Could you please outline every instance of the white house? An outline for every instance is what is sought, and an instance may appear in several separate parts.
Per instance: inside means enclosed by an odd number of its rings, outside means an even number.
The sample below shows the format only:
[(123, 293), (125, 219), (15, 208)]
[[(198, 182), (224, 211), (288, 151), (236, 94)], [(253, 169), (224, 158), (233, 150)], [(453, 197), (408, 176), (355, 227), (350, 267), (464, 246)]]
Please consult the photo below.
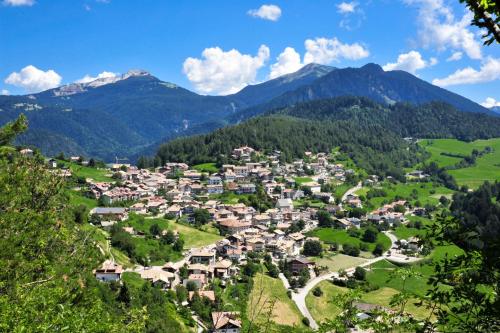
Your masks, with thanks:
[(123, 273), (123, 269), (121, 265), (119, 265), (114, 262), (110, 260), (106, 260), (101, 266), (101, 267), (93, 271), (94, 274), (97, 280), (105, 282), (115, 281), (119, 281), (121, 278), (121, 274)]

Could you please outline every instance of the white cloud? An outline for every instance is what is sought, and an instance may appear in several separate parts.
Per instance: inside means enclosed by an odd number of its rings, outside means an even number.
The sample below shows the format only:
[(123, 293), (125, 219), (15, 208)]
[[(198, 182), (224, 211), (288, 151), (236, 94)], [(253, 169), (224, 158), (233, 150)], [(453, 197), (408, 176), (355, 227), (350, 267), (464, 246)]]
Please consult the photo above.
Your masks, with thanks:
[(481, 105), (487, 108), (498, 107), (500, 107), (500, 100), (498, 101), (491, 97), (487, 97), (485, 101), (481, 103)]
[(303, 65), (301, 61), (301, 57), (299, 53), (295, 49), (291, 47), (286, 47), (284, 51), (276, 58), (277, 62), (271, 65), (271, 71), (268, 78), (272, 79), (282, 75), (294, 72), (300, 69)]
[(33, 0), (4, 0), (3, 3), (4, 5), (9, 6), (30, 6), (34, 5), (35, 1)]
[(469, 11), (460, 19), (456, 19), (451, 8), (445, 5), (444, 0), (403, 0), (408, 4), (413, 5), (417, 5), (419, 9), (418, 20), (418, 33), (421, 43), (426, 47), (433, 47), (440, 51), (451, 49), (456, 50), (462, 50), (469, 57), (473, 59), (481, 59), (481, 46), (473, 32), (469, 30), (471, 20), (474, 16)]
[(3, 89), (0, 91), (0, 95), (10, 95), (10, 94), (9, 90), (5, 89)]
[(13, 72), (5, 79), (5, 83), (24, 88), (28, 92), (37, 92), (45, 90), (59, 86), (61, 82), (62, 78), (60, 75), (53, 70), (49, 70), (45, 71), (39, 69), (32, 65), (28, 65), (19, 72)]
[(457, 61), (461, 59), (463, 55), (463, 53), (459, 51), (455, 52), (451, 55), (451, 56), (446, 59), (447, 62), (453, 61)]
[(194, 58), (190, 57), (185, 60), (183, 66), (183, 71), (194, 86), (197, 91), (207, 94), (226, 94), (235, 93), (250, 83), (254, 83), (258, 70), (263, 67), (269, 58), (270, 50), (266, 45), (261, 45), (256, 56), (242, 54), (237, 50), (224, 51), (218, 47), (206, 48), (202, 53), (202, 59)]
[(447, 77), (440, 79), (434, 79), (432, 83), (439, 86), (446, 86), (466, 84), (474, 84), (479, 83), (488, 82), (500, 79), (500, 58), (487, 58), (482, 64), (479, 70), (473, 69), (472, 67), (468, 67), (458, 70), (452, 74)]
[(355, 10), (357, 6), (357, 3), (355, 2), (343, 2), (337, 5), (337, 11), (342, 14), (351, 13), (353, 13)]
[(417, 70), (419, 70), (437, 64), (437, 58), (432, 58), (428, 61), (424, 60), (419, 52), (414, 50), (407, 53), (401, 54), (398, 57), (396, 63), (388, 63), (382, 67), (386, 71), (397, 70), (401, 70), (406, 71), (410, 73), (415, 74)]
[(281, 14), (281, 10), (278, 6), (271, 4), (267, 5), (262, 5), (260, 8), (256, 9), (252, 9), (247, 12), (248, 15), (259, 18), (272, 21), (276, 21), (280, 18)]
[(329, 64), (342, 58), (352, 60), (358, 60), (369, 56), (369, 51), (361, 45), (357, 43), (349, 44), (345, 44), (341, 42), (336, 38), (331, 39), (323, 38), (318, 38), (314, 39), (306, 39), (305, 44), (306, 52), (304, 56), (304, 63), (306, 64), (310, 63)]
[(88, 83), (93, 81), (97, 79), (115, 77), (120, 74), (116, 73), (104, 71), (96, 76), (97, 77), (93, 77), (87, 74), (82, 78), (74, 82), (77, 83)]

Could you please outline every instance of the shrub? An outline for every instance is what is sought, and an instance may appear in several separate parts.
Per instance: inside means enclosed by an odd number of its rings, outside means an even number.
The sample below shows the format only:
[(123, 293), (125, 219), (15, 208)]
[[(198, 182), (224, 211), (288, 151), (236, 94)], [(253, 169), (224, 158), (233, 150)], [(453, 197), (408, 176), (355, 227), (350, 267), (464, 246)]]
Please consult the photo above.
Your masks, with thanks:
[(319, 297), (321, 297), (323, 294), (323, 292), (320, 287), (316, 287), (312, 290), (314, 291), (312, 292), (314, 296)]
[(356, 257), (359, 256), (360, 252), (359, 246), (346, 243), (347, 244), (343, 244), (343, 253), (347, 255)]
[(307, 317), (303, 317), (302, 319), (302, 323), (306, 326), (309, 326), (310, 324), (310, 322), (308, 318)]

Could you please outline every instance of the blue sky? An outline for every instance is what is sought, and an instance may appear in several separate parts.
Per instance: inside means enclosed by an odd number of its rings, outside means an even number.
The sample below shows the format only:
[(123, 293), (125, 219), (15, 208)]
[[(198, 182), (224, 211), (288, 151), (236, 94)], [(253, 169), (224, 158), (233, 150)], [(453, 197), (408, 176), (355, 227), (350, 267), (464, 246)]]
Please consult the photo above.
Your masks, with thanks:
[(234, 92), (246, 85), (262, 81), (274, 76), (296, 70), (306, 63), (318, 62), (338, 67), (361, 66), (368, 62), (378, 63), (386, 69), (403, 69), (480, 103), (488, 99), (492, 105), (500, 100), (500, 48), (498, 44), (487, 47), (482, 46), (479, 30), (468, 25), (469, 14), (458, 0), (382, 0), (356, 1), (314, 0), (263, 1), (236, 1), (84, 0), (0, 0), (0, 92), (14, 94), (28, 93), (81, 80), (85, 77), (109, 76), (135, 68), (145, 69), (161, 79), (204, 94), (225, 94)]

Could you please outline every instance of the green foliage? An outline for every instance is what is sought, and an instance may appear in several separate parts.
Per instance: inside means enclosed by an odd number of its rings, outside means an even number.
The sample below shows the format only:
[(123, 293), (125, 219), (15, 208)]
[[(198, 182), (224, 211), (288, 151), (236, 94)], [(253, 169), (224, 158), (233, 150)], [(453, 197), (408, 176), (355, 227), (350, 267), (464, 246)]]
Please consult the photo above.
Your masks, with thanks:
[(0, 130), (0, 147), (9, 145), (16, 137), (27, 129), (27, 118), (22, 114), (15, 120), (10, 122), (3, 126)]
[(195, 209), (193, 215), (195, 221), (194, 221), (197, 226), (204, 225), (208, 223), (211, 219), (211, 216), (208, 210), (204, 209)]
[(384, 247), (382, 243), (377, 243), (373, 251), (371, 252), (376, 256), (380, 256), (382, 255), (384, 251)]
[(359, 256), (360, 252), (360, 248), (356, 245), (350, 244), (351, 243), (346, 243), (342, 245), (342, 252), (347, 255), (356, 257)]
[(366, 270), (362, 267), (359, 266), (355, 268), (354, 275), (353, 275), (356, 280), (359, 280), (364, 281), (366, 278)]
[(230, 156), (233, 148), (243, 145), (249, 145), (261, 151), (269, 152), (275, 149), (281, 150), (282, 156), (286, 161), (290, 161), (294, 158), (302, 157), (304, 151), (325, 152), (339, 146), (342, 152), (348, 153), (357, 165), (371, 173), (386, 175), (392, 175), (399, 178), (403, 177), (402, 171), (398, 169), (405, 165), (410, 165), (418, 161), (413, 152), (413, 147), (408, 152), (406, 143), (401, 139), (378, 126), (362, 126), (352, 121), (313, 121), (281, 116), (271, 116), (252, 119), (242, 124), (218, 130), (210, 134), (173, 140), (161, 146), (158, 153), (163, 162), (170, 160), (181, 161), (191, 164), (205, 162), (216, 162), (219, 155)]
[(322, 246), (320, 242), (318, 241), (311, 240), (307, 240), (304, 244), (303, 253), (304, 255), (309, 256), (321, 256), (322, 252)]
[(363, 241), (372, 243), (376, 242), (377, 238), (377, 236), (379, 232), (375, 227), (371, 226), (365, 229), (363, 236)]
[(465, 3), (468, 8), (473, 12), (474, 16), (471, 24), (476, 26), (481, 29), (486, 29), (486, 33), (482, 36), (485, 45), (490, 45), (496, 41), (497, 44), (500, 43), (500, 6), (497, 0), (460, 0), (461, 3)]
[[(9, 159), (0, 158), (0, 235), (0, 266), (0, 330), (10, 332), (73, 331), (120, 332), (125, 331), (140, 332), (144, 327), (147, 314), (143, 308), (129, 308), (125, 303), (114, 311), (104, 294), (113, 293), (107, 285), (99, 284), (92, 275), (92, 271), (103, 259), (93, 242), (93, 230), (82, 230), (75, 221), (73, 206), (69, 206), (63, 193), (64, 181), (47, 171), (42, 161), (35, 158), (26, 158), (15, 156)], [(10, 127), (11, 134), (3, 135), (4, 143), (12, 139), (14, 134), (25, 125)]]

